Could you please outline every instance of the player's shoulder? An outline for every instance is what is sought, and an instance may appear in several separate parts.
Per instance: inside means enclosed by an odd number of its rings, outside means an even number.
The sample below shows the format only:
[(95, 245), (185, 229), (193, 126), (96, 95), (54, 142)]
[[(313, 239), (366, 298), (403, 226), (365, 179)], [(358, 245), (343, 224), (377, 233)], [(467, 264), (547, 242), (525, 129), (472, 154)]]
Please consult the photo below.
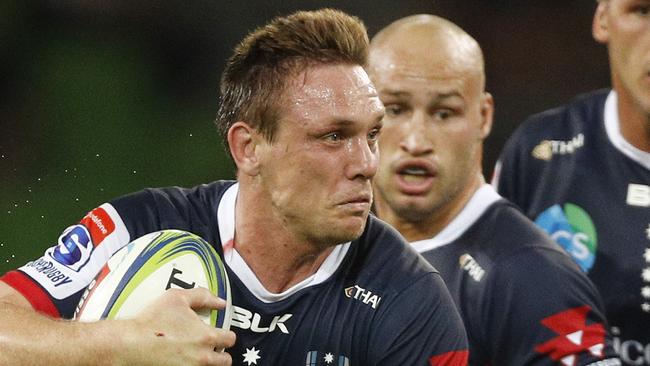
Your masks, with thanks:
[(440, 278), (439, 272), (418, 254), (396, 229), (374, 216), (370, 215), (364, 232), (360, 238), (354, 242), (357, 252), (351, 265), (357, 271), (363, 271), (363, 276), (369, 276), (373, 283), (380, 284), (388, 291), (399, 292), (412, 285), (425, 286), (436, 286)]
[(148, 188), (143, 191), (159, 199), (164, 199), (186, 201), (200, 201), (205, 202), (218, 201), (226, 190), (231, 186), (237, 182), (233, 181), (215, 181), (210, 183), (202, 184), (192, 187), (183, 187), (177, 186), (153, 188)]
[(602, 89), (579, 95), (566, 104), (531, 115), (519, 126), (517, 133), (522, 137), (527, 136), (532, 139), (537, 139), (541, 137), (549, 139), (565, 139), (573, 136), (578, 132), (587, 131), (602, 122), (605, 102), (610, 91), (609, 89)]
[(233, 181), (216, 181), (207, 184), (203, 184), (192, 187), (183, 187), (177, 186), (148, 188), (122, 196), (112, 201), (111, 204), (119, 206), (123, 209), (127, 209), (133, 206), (154, 206), (166, 209), (174, 207), (181, 209), (185, 207), (195, 206), (201, 206), (212, 207), (220, 200), (227, 188), (236, 183)]
[(484, 230), (485, 234), (476, 236), (482, 236), (479, 245), (495, 264), (502, 263), (513, 263), (517, 265), (523, 257), (536, 258), (533, 260), (552, 261), (558, 261), (564, 265), (573, 266), (570, 259), (559, 245), (558, 245), (534, 223), (521, 212), (516, 206), (506, 199), (502, 199), (491, 205), (474, 227)]

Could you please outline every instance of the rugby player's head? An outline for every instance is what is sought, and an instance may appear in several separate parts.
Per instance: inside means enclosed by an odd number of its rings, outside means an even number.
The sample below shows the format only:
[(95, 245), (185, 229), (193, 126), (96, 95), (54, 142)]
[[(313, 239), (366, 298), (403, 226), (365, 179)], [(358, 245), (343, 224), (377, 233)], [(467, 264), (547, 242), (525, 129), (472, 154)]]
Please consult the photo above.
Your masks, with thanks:
[[(600, 0), (595, 11), (592, 29), (592, 34), (597, 41), (607, 45), (608, 50), (612, 84), (617, 93), (620, 118), (622, 122), (639, 119), (647, 122), (646, 131), (650, 131), (650, 1), (642, 0)], [(636, 140), (640, 137), (630, 133), (629, 138)]]
[(432, 237), (454, 217), (484, 180), (481, 173), (482, 145), (492, 126), (493, 102), (491, 95), (485, 91), (485, 78), (483, 54), (476, 40), (452, 22), (434, 15), (422, 14), (399, 19), (380, 31), (371, 42), (368, 71), (386, 111), (379, 143), (380, 155), (380, 166), (374, 179), (375, 207), (378, 216), (394, 225), (411, 241)]
[(243, 121), (260, 132), (268, 141), (273, 141), (282, 109), (284, 92), (288, 81), (309, 67), (321, 64), (354, 64), (364, 66), (367, 60), (369, 42), (365, 26), (358, 18), (334, 9), (323, 9), (315, 11), (300, 11), (284, 17), (278, 17), (247, 35), (236, 47), (223, 72), (220, 85), (221, 98), (216, 123), (223, 141), (227, 143), (228, 130), (236, 121)]

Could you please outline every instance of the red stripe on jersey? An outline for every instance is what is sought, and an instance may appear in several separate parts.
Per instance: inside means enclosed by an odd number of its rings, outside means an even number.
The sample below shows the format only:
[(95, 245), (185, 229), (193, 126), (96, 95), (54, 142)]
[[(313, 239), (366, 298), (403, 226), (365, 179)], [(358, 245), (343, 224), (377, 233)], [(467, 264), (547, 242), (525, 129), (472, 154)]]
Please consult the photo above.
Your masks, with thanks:
[(429, 364), (432, 366), (467, 366), (468, 362), (468, 350), (463, 350), (461, 351), (454, 351), (431, 357), (429, 360)]
[(100, 245), (103, 240), (115, 230), (115, 225), (109, 214), (102, 208), (98, 207), (89, 212), (80, 222), (82, 224), (87, 228), (91, 236), (93, 244), (96, 247)]
[(56, 318), (60, 318), (60, 313), (46, 292), (28, 276), (18, 271), (10, 271), (0, 278), (0, 280), (4, 282), (22, 294), (30, 303), (35, 310), (39, 312)]

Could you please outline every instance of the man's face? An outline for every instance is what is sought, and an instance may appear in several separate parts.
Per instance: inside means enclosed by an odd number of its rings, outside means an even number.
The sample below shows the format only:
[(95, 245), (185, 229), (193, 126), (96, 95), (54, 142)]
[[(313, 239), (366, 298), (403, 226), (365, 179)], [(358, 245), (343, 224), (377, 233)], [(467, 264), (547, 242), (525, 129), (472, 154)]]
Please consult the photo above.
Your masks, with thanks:
[(376, 173), (378, 165), (378, 153), (377, 142), (384, 110), (374, 88), (362, 67), (353, 65), (321, 65), (311, 67), (289, 80), (280, 109), (281, 114), (274, 142), (261, 144), (262, 165), (260, 176), (263, 187), (267, 190), (275, 211), (292, 231), (307, 240), (320, 246), (328, 246), (352, 240), (360, 236), (365, 226), (372, 199), (371, 180)]
[(385, 202), (393, 215), (410, 222), (424, 222), (446, 210), (468, 192), (470, 184), (480, 172), (480, 157), (483, 139), (490, 130), (486, 123), (486, 108), (491, 108), (491, 98), (487, 106), (487, 94), (483, 93), (482, 67), (476, 62), (456, 62), (454, 52), (442, 47), (424, 47), (414, 43), (409, 50), (408, 40), (393, 48), (387, 47), (384, 51), (371, 54), (371, 74), (385, 108), (384, 130), (380, 139), (381, 158), (379, 171), (374, 183), (378, 200)]
[[(608, 0), (599, 4), (594, 25), (594, 35), (597, 40), (608, 45), (610, 61), (614, 85), (628, 95), (631, 99), (645, 114), (650, 115), (650, 0)], [(603, 25), (607, 26), (604, 28), (598, 28)]]

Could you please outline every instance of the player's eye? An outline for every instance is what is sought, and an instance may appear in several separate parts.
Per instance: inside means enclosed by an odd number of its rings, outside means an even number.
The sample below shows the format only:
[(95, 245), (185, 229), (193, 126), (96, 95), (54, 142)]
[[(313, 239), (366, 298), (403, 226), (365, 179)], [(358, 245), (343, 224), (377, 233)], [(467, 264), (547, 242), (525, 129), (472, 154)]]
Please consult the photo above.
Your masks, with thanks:
[(332, 142), (336, 142), (341, 141), (342, 137), (342, 134), (339, 132), (337, 131), (326, 134), (324, 137), (325, 140)]
[(642, 16), (646, 16), (650, 15), (650, 4), (646, 3), (642, 3), (644, 4), (638, 4), (633, 6), (632, 8), (632, 12)]
[(638, 13), (645, 16), (650, 14), (650, 6), (641, 6), (637, 8), (636, 11)]
[(381, 130), (378, 128), (374, 128), (373, 131), (372, 129), (368, 135), (368, 140), (372, 142), (377, 141), (379, 137)]
[(388, 104), (386, 105), (385, 106), (386, 116), (391, 117), (399, 116), (403, 113), (404, 109), (403, 107), (397, 104)]
[(451, 110), (447, 109), (439, 109), (434, 112), (434, 117), (438, 120), (445, 120), (451, 117), (453, 113)]

